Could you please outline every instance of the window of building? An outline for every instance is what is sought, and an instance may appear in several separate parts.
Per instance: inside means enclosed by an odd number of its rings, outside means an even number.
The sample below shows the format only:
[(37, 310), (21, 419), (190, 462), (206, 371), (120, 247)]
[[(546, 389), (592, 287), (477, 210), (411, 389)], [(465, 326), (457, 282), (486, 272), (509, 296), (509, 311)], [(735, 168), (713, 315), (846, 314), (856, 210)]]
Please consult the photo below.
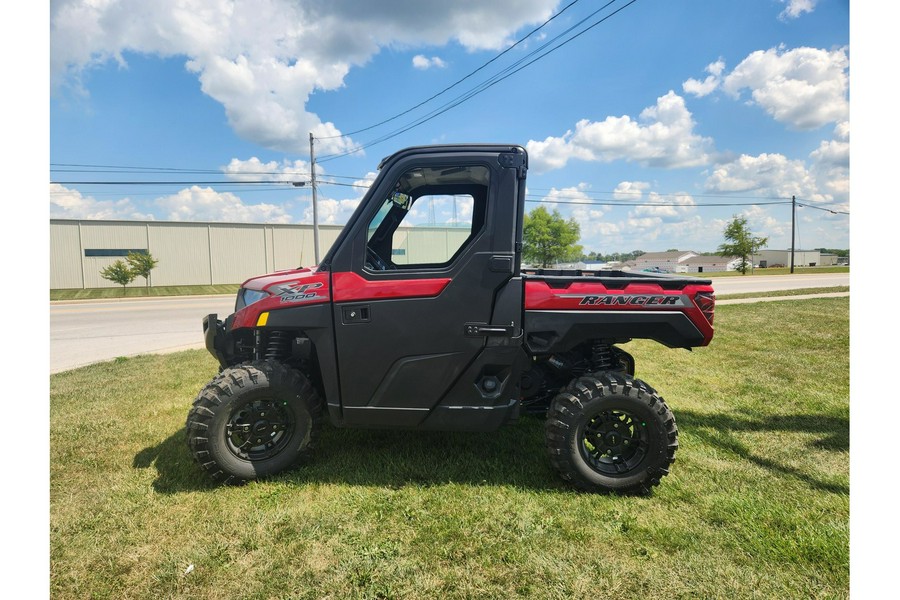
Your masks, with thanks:
[(125, 257), (130, 253), (135, 253), (144, 254), (148, 253), (148, 249), (84, 249), (84, 257)]

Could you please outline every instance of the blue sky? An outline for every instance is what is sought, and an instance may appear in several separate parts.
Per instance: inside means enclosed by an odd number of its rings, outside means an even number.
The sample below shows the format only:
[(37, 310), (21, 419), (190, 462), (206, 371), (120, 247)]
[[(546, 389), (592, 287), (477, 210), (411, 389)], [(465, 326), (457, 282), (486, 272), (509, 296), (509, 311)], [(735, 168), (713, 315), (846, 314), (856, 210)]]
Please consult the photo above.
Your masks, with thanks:
[[(511, 142), (529, 150), (528, 209), (544, 205), (580, 222), (585, 251), (715, 250), (731, 215), (746, 215), (754, 234), (768, 237), (771, 249), (790, 246), (790, 196), (798, 198), (798, 247), (849, 248), (849, 3), (845, 0), (760, 0), (749, 2), (650, 0), (603, 2), (562, 0), (414, 2), (162, 0), (152, 3), (131, 0), (96, 3), (63, 0), (50, 5), (50, 177), (50, 217), (311, 223), (310, 190), (283, 184), (240, 184), (236, 181), (308, 180), (310, 130), (317, 138), (320, 217), (325, 223), (345, 223), (383, 156), (410, 145), (459, 142)], [(334, 157), (408, 126), (520, 61), (537, 58), (532, 64), (438, 116), (360, 152)], [(429, 103), (381, 126), (354, 133), (410, 109), (493, 60), (490, 64)], [(181, 184), (87, 185), (75, 181), (177, 181)], [(539, 59), (544, 51), (582, 31), (578, 37)], [(513, 48), (514, 43), (558, 13), (548, 24)]]

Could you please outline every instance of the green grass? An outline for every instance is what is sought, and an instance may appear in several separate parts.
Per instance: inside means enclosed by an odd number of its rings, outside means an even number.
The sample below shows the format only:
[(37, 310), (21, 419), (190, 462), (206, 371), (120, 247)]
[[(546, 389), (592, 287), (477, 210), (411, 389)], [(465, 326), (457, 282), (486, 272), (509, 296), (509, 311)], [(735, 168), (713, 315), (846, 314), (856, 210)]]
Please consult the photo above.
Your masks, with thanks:
[(718, 307), (713, 345), (689, 353), (642, 341), (625, 345), (638, 359), (638, 373), (664, 396), (677, 416), (681, 446), (672, 472), (649, 498), (576, 493), (553, 474), (543, 448), (541, 420), (529, 418), (490, 434), (342, 430), (326, 427), (314, 457), (300, 470), (239, 488), (211, 486), (193, 463), (184, 442), (183, 424), (194, 395), (216, 373), (215, 361), (202, 351), (124, 359), (51, 376), (50, 593), (57, 598), (486, 598), (846, 598), (849, 585), (849, 299), (839, 298)]
[(193, 295), (199, 295), (236, 294), (240, 284), (221, 284), (214, 285), (157, 286), (151, 287), (70, 289), (60, 289), (50, 290), (50, 301), (69, 300), (84, 300), (93, 299), (128, 298)]
[[(803, 267), (795, 266), (795, 270), (794, 274), (816, 274), (839, 273), (850, 273), (850, 267), (846, 266), (810, 267)], [(746, 276), (787, 275), (791, 274), (789, 266), (782, 268), (757, 268), (747, 272)], [(701, 278), (736, 277), (744, 276), (739, 271), (723, 271), (721, 272), (699, 273), (690, 273), (684, 275), (695, 276)]]
[(835, 286), (833, 287), (807, 288), (761, 292), (752, 292), (732, 294), (716, 294), (717, 300), (771, 297), (783, 297), (803, 295), (834, 293), (849, 292), (850, 286)]

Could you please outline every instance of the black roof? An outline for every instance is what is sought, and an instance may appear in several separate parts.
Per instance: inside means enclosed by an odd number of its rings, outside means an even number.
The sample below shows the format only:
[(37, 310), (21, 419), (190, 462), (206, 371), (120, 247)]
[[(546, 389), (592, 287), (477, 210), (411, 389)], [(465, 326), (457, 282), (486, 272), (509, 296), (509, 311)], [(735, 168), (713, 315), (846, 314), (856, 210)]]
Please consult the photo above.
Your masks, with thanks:
[(527, 155), (526, 151), (522, 146), (515, 144), (503, 144), (471, 143), (469, 144), (448, 144), (415, 146), (402, 149), (382, 159), (378, 166), (379, 171), (386, 164), (409, 154), (433, 153), (476, 152), (521, 152)]

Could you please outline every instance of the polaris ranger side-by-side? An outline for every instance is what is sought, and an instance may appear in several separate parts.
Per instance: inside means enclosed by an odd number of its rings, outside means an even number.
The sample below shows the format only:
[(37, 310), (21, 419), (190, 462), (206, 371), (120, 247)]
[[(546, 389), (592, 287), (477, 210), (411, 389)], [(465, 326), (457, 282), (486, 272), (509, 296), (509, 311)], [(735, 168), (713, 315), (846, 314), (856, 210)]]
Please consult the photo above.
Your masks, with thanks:
[[(238, 293), (234, 313), (221, 322), (214, 313), (203, 318), (206, 346), (222, 366), (219, 374), (199, 393), (187, 418), (187, 442), (197, 462), (215, 479), (233, 484), (271, 475), (294, 466), (315, 441), (324, 414), (338, 427), (489, 431), (515, 420), (522, 411), (546, 414), (545, 437), (551, 463), (564, 479), (582, 490), (648, 491), (667, 474), (678, 444), (674, 415), (654, 389), (634, 376), (635, 359), (616, 345), (638, 338), (652, 339), (674, 349), (708, 345), (713, 336), (714, 293), (709, 280), (644, 273), (522, 270), (521, 259), (527, 154), (515, 145), (443, 145), (404, 149), (383, 160), (371, 188), (318, 266), (274, 273), (245, 281)], [(446, 209), (457, 226), (431, 230), (408, 226), (411, 220)]]

